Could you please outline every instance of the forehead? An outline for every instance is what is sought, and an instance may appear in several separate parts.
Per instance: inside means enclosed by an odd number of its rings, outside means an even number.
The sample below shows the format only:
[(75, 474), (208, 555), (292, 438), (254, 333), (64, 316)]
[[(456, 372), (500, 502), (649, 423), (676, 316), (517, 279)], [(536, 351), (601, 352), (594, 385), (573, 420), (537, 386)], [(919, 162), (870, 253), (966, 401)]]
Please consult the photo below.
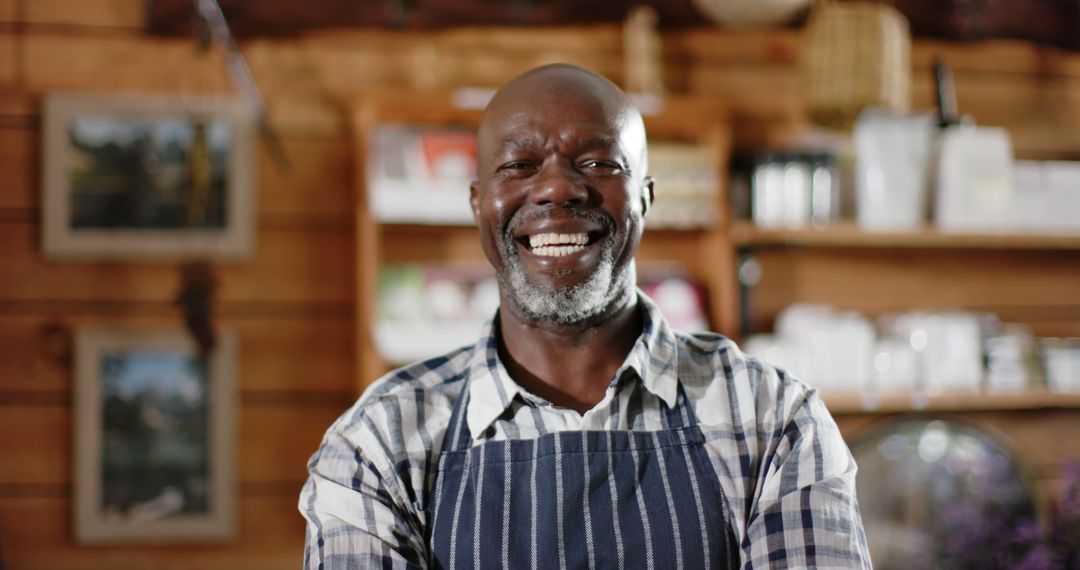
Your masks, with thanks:
[(507, 148), (556, 140), (565, 141), (583, 141), (591, 145), (624, 146), (628, 150), (643, 143), (644, 133), (638, 134), (633, 110), (621, 99), (596, 92), (588, 86), (568, 85), (538, 85), (528, 89), (516, 89), (502, 94), (485, 113), (479, 135), (479, 151), (481, 155)]
[(567, 87), (559, 88), (546, 88), (541, 86), (535, 89), (523, 92), (519, 90), (507, 94), (488, 110), (486, 119), (495, 127), (508, 128), (526, 125), (559, 124), (585, 122), (593, 126), (612, 126), (619, 121), (622, 111), (621, 107), (592, 93)]
[(522, 112), (516, 113), (496, 123), (490, 131), (492, 141), (497, 147), (516, 148), (557, 141), (566, 142), (576, 142), (593, 146), (615, 146), (624, 143), (623, 138), (626, 131), (626, 121), (619, 117), (602, 117), (574, 116), (564, 112), (551, 112), (546, 109), (538, 112)]

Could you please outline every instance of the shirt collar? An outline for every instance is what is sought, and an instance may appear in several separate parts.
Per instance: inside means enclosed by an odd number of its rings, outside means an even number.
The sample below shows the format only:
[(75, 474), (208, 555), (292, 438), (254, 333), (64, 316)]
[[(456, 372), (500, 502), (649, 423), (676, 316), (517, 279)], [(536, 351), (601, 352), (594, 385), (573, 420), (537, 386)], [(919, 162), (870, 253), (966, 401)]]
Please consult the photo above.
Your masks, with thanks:
[(469, 398), (466, 411), (466, 420), (471, 434), (474, 439), (490, 426), (510, 405), (521, 389), (510, 377), (498, 355), (498, 311), (485, 326), (486, 333), (479, 340), (475, 346), (469, 368)]
[(638, 299), (642, 312), (643, 330), (616, 377), (620, 378), (627, 369), (632, 370), (641, 380), (644, 387), (662, 400), (671, 408), (677, 404), (678, 388), (678, 352), (675, 334), (653, 301), (639, 290)]
[[(678, 353), (675, 335), (655, 304), (639, 290), (638, 300), (642, 315), (643, 329), (623, 364), (616, 373), (614, 382), (621, 382), (629, 376), (639, 378), (644, 387), (671, 407), (676, 406), (678, 393)], [(521, 387), (511, 379), (498, 355), (498, 311), (485, 327), (486, 332), (476, 343), (469, 366), (469, 399), (466, 412), (466, 421), (473, 438), (478, 437), (510, 406), (516, 396), (525, 394)]]

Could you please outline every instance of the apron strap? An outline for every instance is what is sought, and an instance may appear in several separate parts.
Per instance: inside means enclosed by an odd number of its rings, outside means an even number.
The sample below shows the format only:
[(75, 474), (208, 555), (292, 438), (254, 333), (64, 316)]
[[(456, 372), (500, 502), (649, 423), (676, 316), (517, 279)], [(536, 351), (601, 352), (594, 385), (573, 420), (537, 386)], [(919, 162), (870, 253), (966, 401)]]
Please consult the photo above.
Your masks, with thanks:
[(664, 420), (664, 425), (666, 429), (677, 429), (685, 427), (698, 425), (697, 417), (689, 398), (682, 383), (677, 380), (678, 390), (675, 407), (669, 407), (665, 401), (661, 400), (660, 402)]

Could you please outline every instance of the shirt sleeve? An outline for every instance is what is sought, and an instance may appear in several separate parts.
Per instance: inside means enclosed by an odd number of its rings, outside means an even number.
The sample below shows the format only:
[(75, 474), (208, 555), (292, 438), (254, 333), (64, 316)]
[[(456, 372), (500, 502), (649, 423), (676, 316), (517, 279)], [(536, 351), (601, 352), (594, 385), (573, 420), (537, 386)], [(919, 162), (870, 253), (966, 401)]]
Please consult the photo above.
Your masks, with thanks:
[(872, 568), (855, 493), (856, 464), (834, 421), (815, 390), (810, 390), (773, 437), (778, 438), (773, 453), (762, 462), (763, 478), (758, 488), (742, 545), (744, 569), (761, 568)]
[(386, 568), (402, 569), (425, 568), (427, 557), (422, 527), (389, 460), (381, 456), (378, 438), (370, 429), (354, 435), (351, 429), (348, 437), (340, 431), (340, 420), (327, 433), (320, 447), (310, 460), (308, 466), (309, 476), (301, 492), (299, 508), (307, 523), (303, 568), (311, 570)]

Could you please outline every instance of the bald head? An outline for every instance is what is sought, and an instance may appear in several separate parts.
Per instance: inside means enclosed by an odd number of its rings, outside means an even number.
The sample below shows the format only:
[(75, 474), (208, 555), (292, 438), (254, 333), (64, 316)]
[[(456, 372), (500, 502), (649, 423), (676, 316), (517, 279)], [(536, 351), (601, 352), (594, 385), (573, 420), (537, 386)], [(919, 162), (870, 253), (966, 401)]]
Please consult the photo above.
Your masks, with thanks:
[(625, 109), (636, 113), (635, 109), (623, 92), (613, 83), (605, 77), (578, 66), (560, 63), (541, 66), (525, 72), (514, 78), (500, 89), (490, 102), (485, 112), (485, 120), (491, 114), (524, 97), (535, 96), (545, 96), (549, 97), (573, 95), (581, 97), (590, 97), (607, 105), (611, 105), (613, 111)]
[[(614, 129), (619, 130), (635, 159), (640, 161), (640, 175), (644, 176), (646, 168), (646, 141), (644, 125), (640, 113), (618, 86), (603, 76), (578, 66), (559, 63), (534, 68), (514, 78), (498, 91), (485, 109), (478, 133), (478, 155), (484, 156), (490, 153), (494, 145), (498, 144), (497, 134), (535, 117), (539, 109), (559, 109), (568, 111), (585, 106), (598, 110)], [(581, 118), (569, 112), (558, 119), (568, 123)]]

